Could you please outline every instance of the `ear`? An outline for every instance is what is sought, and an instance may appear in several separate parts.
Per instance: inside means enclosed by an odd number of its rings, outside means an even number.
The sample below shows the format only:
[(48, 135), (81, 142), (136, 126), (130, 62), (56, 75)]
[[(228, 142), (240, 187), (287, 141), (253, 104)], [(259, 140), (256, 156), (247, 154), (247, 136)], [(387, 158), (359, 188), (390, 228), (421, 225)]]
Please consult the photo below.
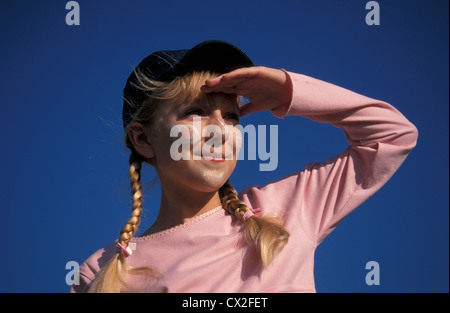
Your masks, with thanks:
[(147, 128), (142, 125), (143, 124), (136, 122), (132, 122), (129, 127), (127, 135), (135, 149), (139, 154), (147, 158), (153, 158), (155, 155), (149, 136), (149, 132)]

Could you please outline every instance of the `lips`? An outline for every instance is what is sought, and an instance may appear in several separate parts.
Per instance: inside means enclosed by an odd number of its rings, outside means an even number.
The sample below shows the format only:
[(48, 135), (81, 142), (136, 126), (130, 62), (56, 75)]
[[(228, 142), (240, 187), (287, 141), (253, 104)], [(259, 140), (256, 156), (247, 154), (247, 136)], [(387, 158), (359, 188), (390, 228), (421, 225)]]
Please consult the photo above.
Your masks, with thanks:
[(219, 163), (224, 162), (225, 162), (225, 159), (214, 159), (214, 158), (208, 161), (213, 162)]
[(201, 157), (201, 159), (208, 161), (217, 162), (222, 162), (226, 160), (226, 156), (224, 154), (212, 153), (209, 153), (205, 154), (201, 154), (200, 156), (195, 154), (194, 155)]

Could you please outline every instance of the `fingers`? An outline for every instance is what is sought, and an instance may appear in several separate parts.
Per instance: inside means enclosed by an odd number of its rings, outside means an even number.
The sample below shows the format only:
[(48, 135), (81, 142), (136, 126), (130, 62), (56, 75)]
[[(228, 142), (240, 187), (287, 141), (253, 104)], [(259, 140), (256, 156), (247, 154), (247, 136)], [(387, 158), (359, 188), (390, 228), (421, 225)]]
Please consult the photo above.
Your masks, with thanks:
[(204, 85), (200, 87), (202, 91), (207, 93), (210, 92), (221, 92), (230, 93), (235, 92), (237, 86), (241, 80), (227, 78), (226, 74), (215, 78), (206, 80)]
[(236, 87), (237, 86), (225, 87), (208, 87), (204, 85), (205, 86), (201, 86), (201, 91), (205, 93), (210, 93), (214, 92), (219, 93), (233, 94), (237, 94)]
[(254, 76), (258, 70), (254, 67), (247, 68), (241, 68), (225, 74), (218, 76), (218, 77), (206, 80), (204, 85), (201, 88), (202, 92), (208, 93), (209, 92), (216, 92), (235, 93), (235, 90), (240, 83), (244, 81), (248, 78)]
[(249, 78), (255, 76), (255, 74), (259, 71), (257, 68), (253, 67), (249, 67), (245, 68), (240, 68), (232, 71), (228, 73), (223, 74), (215, 78), (209, 79), (209, 83), (214, 84), (218, 82), (216, 81), (219, 81), (224, 84), (233, 84), (238, 82), (246, 78)]

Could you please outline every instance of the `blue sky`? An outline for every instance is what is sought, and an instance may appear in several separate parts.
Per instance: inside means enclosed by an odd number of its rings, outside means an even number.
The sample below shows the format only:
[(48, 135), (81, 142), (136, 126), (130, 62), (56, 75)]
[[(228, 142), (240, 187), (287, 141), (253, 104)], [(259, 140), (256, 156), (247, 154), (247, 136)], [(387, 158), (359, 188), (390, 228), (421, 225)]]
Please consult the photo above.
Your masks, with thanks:
[[(128, 152), (124, 146), (121, 122), (122, 90), (130, 71), (147, 55), (155, 50), (189, 48), (206, 39), (219, 39), (231, 42), (243, 49), (257, 65), (280, 68), (318, 78), (392, 104), (417, 126), (420, 134), (418, 144), (394, 177), (376, 194), (348, 216), (317, 249), (315, 266), (316, 290), (322, 292), (448, 292), (449, 246), (449, 119), (449, 57), (448, 0), (421, 1), (411, 0), (380, 1), (380, 26), (368, 26), (365, 22), (367, 1), (355, 0), (281, 1), (103, 1), (80, 1), (80, 26), (68, 26), (65, 22), (67, 1), (2, 1), (0, 5), (0, 73), (1, 77), (0, 134), (1, 141), (0, 168), (1, 237), (3, 247), (0, 270), (0, 292), (67, 292), (65, 263), (72, 261), (80, 263), (92, 253), (115, 239), (129, 215)], [(259, 161), (240, 161), (231, 179), (238, 190), (253, 184), (264, 184), (303, 168), (307, 163), (322, 161), (345, 150), (346, 142), (343, 133), (334, 127), (295, 117), (280, 120), (266, 112), (247, 117), (244, 122), (259, 125), (279, 125), (279, 166), (274, 172), (259, 172)], [(159, 187), (153, 169), (147, 168), (143, 171), (145, 186), (145, 206), (141, 232), (150, 226), (159, 207)], [(367, 286), (365, 264), (376, 260), (380, 266), (380, 286)]]

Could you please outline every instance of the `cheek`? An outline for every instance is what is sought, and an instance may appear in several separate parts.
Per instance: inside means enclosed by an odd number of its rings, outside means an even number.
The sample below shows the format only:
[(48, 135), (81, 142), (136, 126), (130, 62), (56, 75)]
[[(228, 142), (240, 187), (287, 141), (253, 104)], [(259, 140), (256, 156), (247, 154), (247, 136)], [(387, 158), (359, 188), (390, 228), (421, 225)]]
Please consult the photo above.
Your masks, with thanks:
[(171, 143), (175, 142), (176, 140), (180, 139), (182, 144), (186, 144), (197, 145), (201, 143), (201, 129), (199, 129), (199, 125), (193, 125), (195, 126), (190, 125), (180, 124), (168, 124), (165, 129), (165, 134), (170, 142)]
[(239, 153), (240, 150), (242, 146), (242, 134), (240, 130), (236, 128), (233, 128), (233, 140), (235, 144), (236, 154)]
[(195, 125), (194, 123), (194, 126), (190, 125), (185, 125), (188, 127), (189, 131), (189, 143), (194, 149), (195, 152), (196, 148), (195, 150), (196, 146), (197, 148), (201, 146), (202, 141), (201, 134), (201, 124), (199, 125)]
[(235, 155), (235, 159), (237, 159), (239, 151), (240, 151), (242, 144), (242, 134), (238, 127), (234, 127), (228, 126), (227, 129), (227, 135), (226, 148), (227, 154), (231, 154), (231, 153)]

